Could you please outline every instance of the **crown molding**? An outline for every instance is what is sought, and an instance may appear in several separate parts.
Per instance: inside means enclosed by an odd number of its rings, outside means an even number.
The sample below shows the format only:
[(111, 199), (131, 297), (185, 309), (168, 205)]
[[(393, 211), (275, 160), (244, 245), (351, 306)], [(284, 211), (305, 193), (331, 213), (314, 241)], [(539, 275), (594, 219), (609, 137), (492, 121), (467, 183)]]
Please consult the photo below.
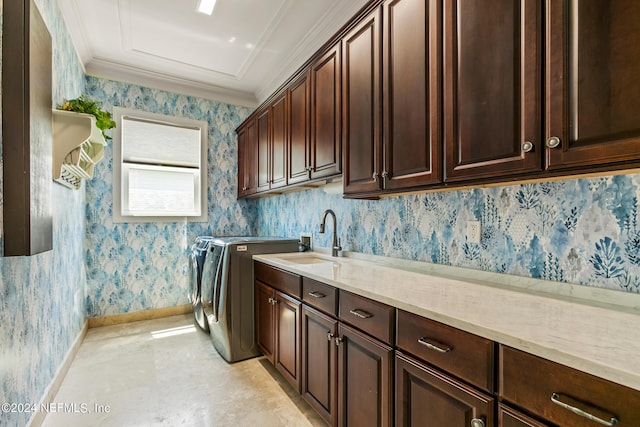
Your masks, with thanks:
[(258, 104), (256, 97), (251, 93), (231, 89), (210, 84), (178, 77), (129, 65), (101, 59), (94, 59), (86, 65), (86, 74), (94, 76), (164, 90), (170, 92), (212, 100), (224, 103), (252, 108), (256, 108)]
[(69, 33), (72, 44), (80, 61), (82, 68), (86, 73), (85, 63), (92, 59), (93, 53), (83, 26), (78, 24), (81, 20), (78, 11), (77, 0), (69, 0), (67, 1), (58, 1), (58, 6), (61, 12), (64, 23)]
[[(260, 87), (256, 92), (256, 97), (260, 104), (274, 92), (289, 78), (328, 41), (346, 24), (351, 17), (355, 16), (368, 1), (362, 0), (360, 1), (345, 1), (339, 2), (336, 6), (325, 13), (301, 40), (295, 48), (293, 49), (286, 62), (268, 81), (268, 83)], [(345, 15), (348, 19), (344, 21)], [(335, 22), (339, 22), (337, 27)]]

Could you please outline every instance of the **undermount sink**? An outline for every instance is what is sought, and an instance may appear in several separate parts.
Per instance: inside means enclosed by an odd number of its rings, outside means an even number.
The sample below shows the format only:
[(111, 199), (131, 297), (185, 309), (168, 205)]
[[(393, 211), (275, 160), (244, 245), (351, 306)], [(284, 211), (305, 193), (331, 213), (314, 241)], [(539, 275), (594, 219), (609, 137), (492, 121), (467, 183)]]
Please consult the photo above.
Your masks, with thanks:
[(313, 264), (330, 263), (333, 261), (322, 258), (311, 256), (307, 256), (305, 257), (296, 257), (288, 258), (288, 261), (295, 263), (302, 264)]

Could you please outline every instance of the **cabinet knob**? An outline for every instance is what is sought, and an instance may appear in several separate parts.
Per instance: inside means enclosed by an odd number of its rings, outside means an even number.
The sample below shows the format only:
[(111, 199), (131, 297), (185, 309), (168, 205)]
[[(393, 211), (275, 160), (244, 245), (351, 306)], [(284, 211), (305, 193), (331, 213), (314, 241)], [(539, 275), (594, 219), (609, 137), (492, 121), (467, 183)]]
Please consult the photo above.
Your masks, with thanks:
[(378, 179), (379, 174), (376, 172), (374, 172), (372, 176), (372, 178), (374, 181)]
[(338, 336), (336, 337), (335, 338), (335, 342), (336, 346), (339, 346), (342, 342), (343, 340), (344, 339)]
[(473, 418), (470, 423), (471, 427), (485, 427), (485, 421), (479, 418)]
[(334, 336), (330, 331), (329, 333), (328, 331), (327, 336), (328, 341), (333, 341), (331, 340), (335, 337)]
[(555, 148), (559, 146), (560, 146), (561, 142), (559, 138), (554, 136), (552, 137), (550, 137), (546, 142), (546, 146), (549, 148)]
[(533, 151), (534, 145), (532, 142), (528, 141), (524, 141), (521, 146), (522, 152), (527, 153)]
[(383, 180), (384, 179), (388, 178), (389, 174), (387, 171), (383, 171), (381, 177), (382, 175)]

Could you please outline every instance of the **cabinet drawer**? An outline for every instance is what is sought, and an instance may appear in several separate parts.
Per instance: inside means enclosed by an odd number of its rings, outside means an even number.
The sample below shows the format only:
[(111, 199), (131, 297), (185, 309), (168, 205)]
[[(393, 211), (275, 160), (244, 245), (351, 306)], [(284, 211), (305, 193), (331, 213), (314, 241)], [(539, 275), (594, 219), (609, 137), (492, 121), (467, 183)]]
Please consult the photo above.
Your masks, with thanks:
[(395, 317), (394, 308), (385, 304), (374, 301), (367, 298), (344, 291), (340, 291), (339, 298), (339, 318), (344, 321), (366, 332), (384, 342), (391, 345), (393, 344)]
[[(612, 418), (617, 418), (616, 427), (640, 427), (640, 392), (586, 373), (501, 345), (500, 352), (499, 394), (502, 398), (551, 423), (567, 427), (593, 427), (615, 423)], [(601, 419), (602, 423), (588, 419), (588, 414)], [(581, 410), (583, 415), (577, 414)]]
[(402, 310), (398, 310), (397, 331), (397, 347), (422, 359), (437, 367), (489, 392), (493, 392), (494, 362), (494, 345), (492, 341)]
[(260, 262), (254, 262), (254, 271), (255, 279), (267, 284), (275, 289), (300, 299), (301, 297), (301, 277), (297, 275), (281, 270)]
[(498, 425), (501, 427), (547, 427), (547, 425), (543, 423), (537, 421), (529, 417), (502, 404), (498, 404)]
[(303, 277), (302, 280), (302, 300), (309, 305), (319, 309), (334, 316), (337, 314), (337, 289), (332, 286), (309, 278)]

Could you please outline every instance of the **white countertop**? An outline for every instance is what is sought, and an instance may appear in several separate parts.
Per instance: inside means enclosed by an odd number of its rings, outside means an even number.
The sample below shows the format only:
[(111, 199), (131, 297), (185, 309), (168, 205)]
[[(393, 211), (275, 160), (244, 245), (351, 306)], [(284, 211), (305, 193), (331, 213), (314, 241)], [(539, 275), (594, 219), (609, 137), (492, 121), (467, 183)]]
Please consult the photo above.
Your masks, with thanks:
[[(640, 294), (635, 294), (521, 277), (391, 258), (346, 253), (346, 257), (334, 258), (324, 253), (306, 253), (254, 255), (254, 259), (279, 268), (326, 283), (504, 344), (636, 389), (640, 391)], [(296, 263), (294, 259), (311, 256), (323, 258), (328, 262), (306, 264)]]

